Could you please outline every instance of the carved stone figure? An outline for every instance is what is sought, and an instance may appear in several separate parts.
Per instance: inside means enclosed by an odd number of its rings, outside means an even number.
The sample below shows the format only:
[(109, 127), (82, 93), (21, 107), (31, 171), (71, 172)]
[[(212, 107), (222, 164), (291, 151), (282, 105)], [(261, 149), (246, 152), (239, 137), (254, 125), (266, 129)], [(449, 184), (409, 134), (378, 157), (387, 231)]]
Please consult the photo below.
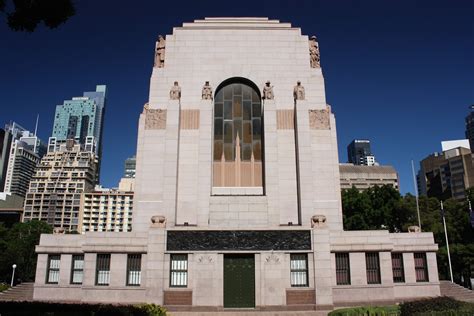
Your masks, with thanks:
[(166, 220), (165, 216), (156, 215), (151, 217), (152, 226), (155, 227), (159, 227), (163, 228), (166, 227)]
[(305, 90), (303, 86), (302, 86), (300, 81), (297, 81), (297, 85), (294, 88), (293, 95), (295, 100), (305, 100)]
[(144, 104), (143, 108), (144, 110), (148, 110), (150, 107), (148, 102)]
[(314, 228), (322, 228), (326, 227), (326, 216), (322, 215), (313, 215), (311, 219), (311, 227)]
[(416, 233), (421, 232), (420, 227), (416, 225), (412, 225), (414, 226), (409, 226), (408, 228), (408, 232), (412, 233)]
[(310, 62), (311, 68), (319, 68), (320, 66), (320, 57), (319, 44), (318, 44), (316, 36), (312, 36), (309, 42)]
[(265, 84), (264, 89), (263, 87), (262, 99), (271, 100), (273, 100), (274, 99), (273, 86), (269, 85), (271, 84), (270, 81), (267, 81)]
[(205, 84), (202, 89), (202, 99), (205, 100), (213, 100), (213, 92), (212, 88), (209, 83), (209, 81), (206, 81)]
[(172, 87), (170, 91), (170, 99), (173, 100), (180, 100), (181, 96), (181, 88), (179, 86), (177, 81), (175, 81), (173, 86)]
[(155, 53), (155, 60), (154, 67), (156, 67), (160, 68), (164, 67), (165, 53), (165, 46), (166, 42), (162, 35), (158, 35), (158, 40), (156, 44)]
[(59, 227), (54, 228), (53, 233), (54, 234), (63, 234), (65, 233), (65, 229), (61, 227), (58, 228)]

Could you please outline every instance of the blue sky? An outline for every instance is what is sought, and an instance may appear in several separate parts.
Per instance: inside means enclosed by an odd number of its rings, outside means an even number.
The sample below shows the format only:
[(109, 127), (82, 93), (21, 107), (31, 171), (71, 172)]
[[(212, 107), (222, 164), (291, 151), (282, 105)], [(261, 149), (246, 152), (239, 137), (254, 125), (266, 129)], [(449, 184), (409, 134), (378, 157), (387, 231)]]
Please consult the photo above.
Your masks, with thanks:
[(81, 0), (77, 2), (77, 14), (59, 29), (51, 30), (41, 27), (33, 34), (17, 33), (7, 29), (4, 16), (0, 16), (0, 105), (0, 125), (13, 120), (33, 130), (37, 114), (40, 114), (39, 135), (46, 140), (51, 133), (55, 106), (64, 100), (94, 89), (96, 84), (107, 84), (109, 93), (105, 122), (101, 183), (106, 186), (115, 186), (122, 174), (124, 160), (135, 153), (138, 116), (148, 97), (149, 83), (153, 62), (154, 43), (158, 34), (170, 34), (174, 26), (209, 16), (264, 16), (290, 23), (301, 28), (304, 35), (318, 35), (321, 52), (321, 61), (326, 84), (327, 102), (331, 104), (337, 120), (340, 162), (347, 161), (346, 146), (354, 137), (371, 139), (373, 152), (380, 163), (393, 165), (399, 171), (402, 193), (413, 191), (410, 160), (414, 159), (416, 164), (433, 151), (439, 151), (441, 140), (464, 138), (464, 118), (468, 112), (468, 106), (474, 103), (474, 1), (371, 1), (285, 1), (206, 1), (194, 2)]

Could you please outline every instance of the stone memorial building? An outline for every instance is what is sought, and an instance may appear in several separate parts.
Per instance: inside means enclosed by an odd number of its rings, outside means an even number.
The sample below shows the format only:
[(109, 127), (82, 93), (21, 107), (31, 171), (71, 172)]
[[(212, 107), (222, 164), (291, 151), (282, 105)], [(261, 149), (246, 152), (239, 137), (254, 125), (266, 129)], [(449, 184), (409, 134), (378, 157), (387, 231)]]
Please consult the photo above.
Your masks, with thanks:
[(220, 310), (226, 308), (254, 308), (263, 310), (329, 309), (334, 306), (394, 301), (440, 295), (436, 258), (437, 247), (431, 233), (419, 232), (415, 227), (411, 233), (390, 233), (384, 230), (370, 231), (343, 231), (339, 167), (335, 116), (327, 103), (317, 38), (303, 35), (298, 27), (265, 18), (206, 18), (174, 28), (172, 35), (160, 36), (155, 46), (155, 61), (151, 76), (149, 100), (140, 116), (139, 125), (132, 232), (88, 232), (83, 235), (43, 235), (36, 249), (38, 256), (34, 300), (128, 303), (151, 302), (182, 310)]

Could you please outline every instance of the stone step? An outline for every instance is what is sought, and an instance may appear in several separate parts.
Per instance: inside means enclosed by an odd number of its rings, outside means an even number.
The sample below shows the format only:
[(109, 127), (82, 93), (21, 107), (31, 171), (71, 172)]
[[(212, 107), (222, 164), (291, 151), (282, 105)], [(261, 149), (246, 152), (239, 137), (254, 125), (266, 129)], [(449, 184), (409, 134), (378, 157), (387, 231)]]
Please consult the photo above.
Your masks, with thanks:
[(33, 297), (34, 283), (30, 282), (32, 283), (22, 283), (7, 290), (3, 292), (0, 292), (0, 301), (29, 301), (33, 299)]
[(469, 302), (474, 302), (474, 292), (471, 290), (463, 287), (454, 283), (452, 283), (448, 281), (440, 281), (440, 291), (442, 296), (445, 296), (450, 297), (457, 300)]

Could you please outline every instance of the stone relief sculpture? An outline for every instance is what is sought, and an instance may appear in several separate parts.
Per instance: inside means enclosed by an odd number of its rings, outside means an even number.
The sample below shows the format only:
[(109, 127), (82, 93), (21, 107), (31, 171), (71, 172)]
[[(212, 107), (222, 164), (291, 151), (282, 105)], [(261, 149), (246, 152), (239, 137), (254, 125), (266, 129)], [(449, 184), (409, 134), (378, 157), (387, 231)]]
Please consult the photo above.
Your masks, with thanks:
[(150, 107), (148, 102), (144, 104), (143, 108), (145, 111), (149, 109)]
[(271, 100), (273, 100), (274, 99), (273, 86), (269, 85), (271, 84), (270, 81), (267, 81), (263, 89), (262, 95), (262, 99)]
[(170, 99), (173, 100), (180, 100), (181, 96), (181, 89), (177, 81), (175, 81), (173, 86), (172, 87), (170, 91)]
[(166, 42), (162, 35), (158, 35), (158, 40), (156, 44), (155, 53), (155, 60), (154, 67), (156, 67), (160, 68), (164, 67), (165, 53), (165, 46)]
[(294, 87), (293, 96), (294, 96), (294, 100), (305, 100), (305, 88), (301, 85), (301, 81), (297, 81), (297, 85)]
[(213, 100), (213, 92), (212, 88), (209, 83), (209, 81), (206, 81), (205, 84), (202, 89), (202, 100)]
[(163, 228), (166, 227), (166, 216), (156, 215), (151, 217), (152, 226), (155, 227), (159, 227)]
[(318, 110), (309, 110), (309, 119), (310, 129), (323, 130), (329, 130), (330, 128), (330, 111), (331, 111), (329, 106), (327, 106), (326, 109)]
[(311, 68), (319, 68), (320, 66), (320, 57), (319, 44), (318, 44), (316, 36), (311, 36), (311, 38), (309, 41), (310, 62)]
[(164, 109), (146, 109), (145, 112), (145, 129), (148, 130), (165, 129), (166, 127), (166, 119), (167, 111)]
[(209, 264), (213, 263), (214, 259), (210, 256), (201, 256), (199, 257), (198, 257), (197, 261), (199, 262), (197, 263), (205, 264)]
[(311, 219), (311, 227), (314, 228), (325, 228), (326, 226), (326, 216), (322, 215), (313, 215)]
[(279, 264), (280, 262), (280, 257), (276, 255), (273, 252), (272, 254), (266, 257), (265, 259), (266, 263), (271, 264)]

